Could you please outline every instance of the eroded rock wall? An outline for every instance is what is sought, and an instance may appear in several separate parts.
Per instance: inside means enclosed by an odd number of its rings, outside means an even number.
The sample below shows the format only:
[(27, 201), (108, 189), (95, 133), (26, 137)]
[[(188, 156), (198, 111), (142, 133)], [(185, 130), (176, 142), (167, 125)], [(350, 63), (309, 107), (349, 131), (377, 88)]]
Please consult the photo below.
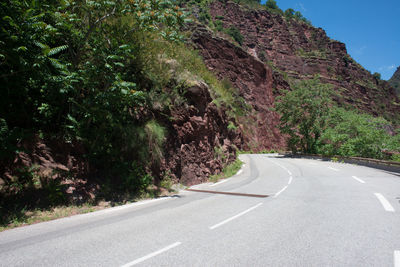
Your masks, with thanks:
[(207, 66), (221, 79), (227, 79), (238, 89), (241, 97), (251, 106), (251, 110), (246, 119), (240, 127), (244, 139), (243, 148), (258, 151), (266, 149), (279, 148), (284, 147), (285, 141), (277, 128), (279, 117), (272, 109), (274, 101), (273, 87), (288, 88), (288, 84), (284, 80), (280, 79), (279, 74), (274, 74), (271, 68), (250, 53), (235, 45), (225, 39), (214, 36), (212, 32), (203, 27), (196, 27), (192, 35), (192, 41), (201, 53)]
[[(387, 118), (394, 120), (399, 120), (400, 109), (399, 100), (394, 89), (385, 81), (379, 80), (352, 59), (347, 53), (345, 44), (331, 39), (327, 36), (324, 30), (293, 19), (287, 20), (278, 14), (272, 14), (265, 10), (255, 10), (242, 6), (230, 1), (214, 1), (210, 6), (210, 12), (213, 20), (220, 19), (225, 28), (233, 26), (239, 29), (244, 38), (243, 49), (267, 64), (272, 64), (281, 72), (285, 72), (289, 78), (297, 80), (310, 78), (316, 74), (320, 75), (322, 81), (333, 85), (335, 89), (341, 96), (337, 101), (343, 104), (348, 104), (374, 115), (383, 115)], [(211, 69), (218, 65), (217, 61), (222, 56), (217, 56), (214, 60), (206, 58), (208, 64)], [(202, 55), (214, 55), (203, 45)], [(279, 94), (279, 90), (273, 90), (273, 94)], [(258, 66), (253, 71), (258, 72)]]
[(237, 148), (241, 146), (242, 142), (241, 135), (235, 131), (228, 129), (229, 119), (222, 107), (218, 108), (212, 101), (208, 86), (202, 82), (199, 82), (186, 89), (185, 97), (187, 101), (179, 106), (175, 106), (171, 111), (171, 121), (169, 124), (169, 134), (166, 142), (165, 159), (163, 162), (163, 170), (173, 177), (174, 180), (186, 185), (191, 185), (200, 183), (206, 181), (210, 175), (216, 174), (220, 173), (225, 165), (232, 162), (236, 159), (236, 154)]

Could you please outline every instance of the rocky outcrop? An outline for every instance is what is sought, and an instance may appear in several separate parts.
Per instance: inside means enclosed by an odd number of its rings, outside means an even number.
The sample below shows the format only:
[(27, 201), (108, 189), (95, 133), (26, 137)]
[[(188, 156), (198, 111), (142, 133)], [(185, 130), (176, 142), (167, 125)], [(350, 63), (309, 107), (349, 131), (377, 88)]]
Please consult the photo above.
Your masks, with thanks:
[(274, 74), (271, 68), (252, 55), (241, 48), (236, 46), (225, 39), (214, 36), (212, 32), (203, 27), (199, 26), (194, 29), (191, 40), (200, 51), (204, 59), (206, 64), (221, 80), (226, 79), (230, 81), (235, 87), (239, 89), (240, 96), (243, 97), (247, 104), (251, 106), (251, 111), (246, 117), (242, 119), (240, 127), (244, 139), (243, 148), (258, 151), (265, 149), (280, 148), (284, 146), (285, 142), (284, 138), (276, 127), (280, 117), (271, 109), (274, 103), (273, 88), (288, 88), (288, 84), (283, 79), (279, 80), (280, 76), (278, 74)]
[(14, 159), (10, 162), (2, 162), (0, 169), (0, 201), (2, 197), (23, 197), (30, 201), (34, 200), (38, 203), (27, 203), (27, 207), (42, 204), (49, 200), (55, 202), (62, 201), (54, 204), (61, 204), (66, 202), (81, 203), (87, 201), (93, 201), (100, 188), (98, 184), (88, 180), (89, 166), (88, 160), (83, 156), (85, 152), (83, 146), (77, 143), (67, 143), (56, 140), (44, 140), (36, 136), (31, 139), (23, 140), (19, 145), (20, 152), (16, 153)]
[[(233, 26), (239, 29), (244, 38), (243, 47), (248, 53), (258, 58), (268, 65), (275, 67), (276, 71), (287, 74), (286, 82), (310, 78), (316, 74), (320, 75), (322, 81), (333, 85), (335, 90), (340, 93), (341, 97), (337, 99), (342, 105), (351, 105), (374, 115), (382, 115), (394, 121), (400, 119), (400, 102), (394, 90), (387, 82), (377, 79), (350, 57), (343, 43), (330, 39), (326, 34), (324, 30), (293, 19), (288, 20), (277, 14), (273, 14), (263, 9), (254, 10), (230, 1), (213, 1), (210, 6), (210, 12), (213, 20), (220, 20), (225, 28)], [(212, 69), (219, 64), (218, 61), (224, 62), (225, 60), (218, 51), (203, 45), (202, 52), (206, 59), (208, 66)], [(260, 67), (255, 64), (254, 71), (250, 64), (246, 73), (259, 72)], [(269, 81), (268, 88), (273, 91), (274, 95), (279, 94), (279, 90), (270, 87), (274, 82)], [(223, 71), (216, 71), (220, 76), (224, 75)], [(233, 62), (241, 58), (231, 58)], [(212, 59), (213, 55), (217, 57)]]
[(185, 96), (186, 100), (182, 105), (176, 106), (171, 110), (171, 121), (169, 124), (169, 135), (166, 142), (165, 157), (163, 164), (163, 170), (175, 180), (183, 184), (188, 185), (198, 184), (207, 180), (210, 175), (220, 173), (225, 165), (235, 160), (236, 156), (236, 148), (241, 145), (242, 141), (241, 136), (234, 131), (228, 129), (229, 120), (223, 108), (218, 108), (212, 101), (207, 84), (200, 81), (194, 81), (186, 90)]
[(396, 71), (388, 82), (396, 91), (398, 96), (400, 96), (400, 67), (398, 67)]

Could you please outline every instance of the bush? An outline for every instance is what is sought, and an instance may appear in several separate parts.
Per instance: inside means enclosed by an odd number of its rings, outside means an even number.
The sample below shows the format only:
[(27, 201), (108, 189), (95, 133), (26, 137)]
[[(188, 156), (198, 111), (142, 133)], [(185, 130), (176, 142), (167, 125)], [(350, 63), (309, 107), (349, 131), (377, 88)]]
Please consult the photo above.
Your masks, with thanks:
[(323, 133), (321, 137), (319, 149), (322, 154), (327, 155), (354, 156), (383, 159), (383, 150), (388, 149), (388, 146), (392, 137), (384, 130), (390, 123), (382, 118), (375, 118), (370, 115), (357, 113), (358, 112), (345, 110), (341, 108), (332, 109), (327, 119), (328, 127)]
[(239, 45), (242, 45), (244, 40), (244, 39), (241, 33), (236, 27), (232, 26), (226, 30), (226, 33), (230, 35)]

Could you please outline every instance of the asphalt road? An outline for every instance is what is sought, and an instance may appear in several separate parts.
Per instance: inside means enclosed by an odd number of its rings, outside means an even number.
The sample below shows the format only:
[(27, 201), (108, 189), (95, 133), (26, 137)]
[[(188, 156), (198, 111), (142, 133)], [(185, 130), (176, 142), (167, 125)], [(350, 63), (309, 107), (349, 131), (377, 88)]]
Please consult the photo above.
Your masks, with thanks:
[(194, 189), (269, 195), (265, 198), (239, 195), (226, 195), (183, 191), (173, 197), (141, 202), (129, 205), (0, 232), (0, 266), (134, 266), (234, 266), (400, 266), (400, 175), (360, 166), (305, 159), (282, 158), (276, 155), (240, 155), (245, 164), (239, 174), (217, 184), (204, 184), (193, 187)]

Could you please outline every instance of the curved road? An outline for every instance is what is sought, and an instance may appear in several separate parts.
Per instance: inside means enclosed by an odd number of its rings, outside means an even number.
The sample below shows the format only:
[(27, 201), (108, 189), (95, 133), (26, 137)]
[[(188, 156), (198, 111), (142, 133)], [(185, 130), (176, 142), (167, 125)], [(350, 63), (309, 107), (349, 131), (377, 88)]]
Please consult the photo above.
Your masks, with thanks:
[(226, 195), (184, 191), (173, 197), (141, 202), (115, 208), (10, 230), (0, 233), (0, 266), (222, 266), (400, 266), (400, 174), (386, 172), (361, 166), (304, 159), (284, 158), (273, 154), (263, 155), (240, 155), (245, 164), (238, 175), (215, 184), (204, 184), (193, 187), (194, 189), (264, 195), (270, 195), (266, 198), (241, 195)]

